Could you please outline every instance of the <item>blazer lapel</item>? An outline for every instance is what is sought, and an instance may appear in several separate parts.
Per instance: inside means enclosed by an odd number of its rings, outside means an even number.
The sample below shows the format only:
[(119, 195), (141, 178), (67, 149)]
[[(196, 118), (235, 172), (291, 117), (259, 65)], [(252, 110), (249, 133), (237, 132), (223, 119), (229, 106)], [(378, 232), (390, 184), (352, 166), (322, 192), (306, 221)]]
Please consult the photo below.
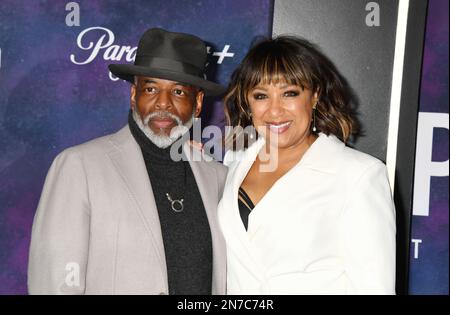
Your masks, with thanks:
[(299, 163), (299, 166), (308, 168), (319, 172), (331, 174), (335, 174), (338, 170), (339, 164), (336, 159), (341, 155), (341, 151), (345, 148), (345, 144), (339, 140), (336, 136), (332, 135), (328, 136), (321, 132), (316, 140), (306, 152)]
[[(196, 181), (205, 208), (211, 232), (213, 251), (213, 273), (212, 294), (224, 294), (226, 285), (226, 251), (225, 242), (219, 227), (218, 224), (217, 209), (219, 198), (217, 180), (213, 181), (211, 180), (217, 178), (217, 175), (212, 167), (207, 166), (203, 161), (204, 157), (193, 149), (186, 143), (183, 147), (183, 151), (188, 160)], [(195, 158), (191, 159), (194, 154)]]
[[(238, 206), (238, 191), (241, 184), (250, 169), (258, 154), (264, 144), (264, 139), (260, 138), (241, 155), (239, 156), (239, 160), (236, 167), (230, 168), (228, 177), (231, 181), (226, 183), (226, 187), (222, 201), (226, 210), (225, 213), (225, 220), (224, 224), (228, 225), (229, 233), (227, 233), (227, 242), (234, 243), (233, 248), (242, 260), (247, 260), (247, 263), (252, 266), (252, 274), (262, 282), (265, 268), (263, 262), (263, 257), (255, 252), (254, 247), (250, 238), (249, 232), (246, 231), (241, 218)], [(251, 218), (249, 216), (249, 228)]]
[(148, 174), (142, 154), (138, 144), (134, 139), (127, 125), (109, 139), (115, 147), (109, 154), (113, 163), (128, 189), (129, 194), (135, 202), (138, 213), (148, 230), (150, 234), (160, 262), (164, 277), (167, 283), (167, 271), (163, 241), (159, 217), (151, 185)]

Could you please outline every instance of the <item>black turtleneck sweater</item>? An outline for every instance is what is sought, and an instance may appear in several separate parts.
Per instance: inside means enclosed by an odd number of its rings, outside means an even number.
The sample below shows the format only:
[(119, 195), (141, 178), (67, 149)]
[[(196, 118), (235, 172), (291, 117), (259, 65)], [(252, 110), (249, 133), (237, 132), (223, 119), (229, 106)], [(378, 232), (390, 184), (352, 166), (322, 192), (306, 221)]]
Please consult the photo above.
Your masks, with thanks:
[[(153, 144), (139, 128), (130, 113), (128, 121), (131, 132), (141, 149), (151, 184), (160, 220), (165, 252), (168, 276), (169, 294), (177, 294), (188, 295), (197, 294), (206, 295), (211, 294), (212, 286), (212, 244), (209, 224), (202, 200), (192, 171), (188, 161), (173, 161), (170, 156), (170, 148), (162, 149)], [(178, 213), (172, 210), (171, 205), (165, 193), (169, 193), (173, 200), (184, 198), (184, 210)]]

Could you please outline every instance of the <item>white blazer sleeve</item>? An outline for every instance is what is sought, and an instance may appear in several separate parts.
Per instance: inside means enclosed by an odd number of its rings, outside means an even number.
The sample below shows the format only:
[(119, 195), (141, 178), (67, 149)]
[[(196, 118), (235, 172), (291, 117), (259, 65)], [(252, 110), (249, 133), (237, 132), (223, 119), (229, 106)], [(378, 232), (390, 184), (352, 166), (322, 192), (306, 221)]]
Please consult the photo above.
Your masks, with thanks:
[(346, 270), (349, 280), (348, 294), (395, 294), (395, 282), (396, 234), (395, 209), (388, 180), (387, 171), (385, 165), (378, 161), (366, 170), (356, 182), (343, 210), (343, 245)]
[(85, 277), (88, 253), (89, 227), (90, 218), (86, 176), (81, 158), (72, 149), (61, 153), (54, 161), (48, 173), (33, 224), (29, 258), (28, 275), (28, 289), (30, 294), (83, 294), (85, 289)]

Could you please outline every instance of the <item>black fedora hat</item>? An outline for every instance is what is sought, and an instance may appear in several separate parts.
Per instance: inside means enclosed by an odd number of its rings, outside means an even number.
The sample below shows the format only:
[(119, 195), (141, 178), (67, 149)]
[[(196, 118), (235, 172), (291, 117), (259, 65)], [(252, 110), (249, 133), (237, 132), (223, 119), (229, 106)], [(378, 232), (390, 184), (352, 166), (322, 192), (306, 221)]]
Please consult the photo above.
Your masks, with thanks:
[(222, 85), (206, 80), (204, 75), (205, 65), (207, 57), (207, 51), (205, 43), (199, 38), (193, 35), (182, 33), (171, 32), (158, 28), (151, 28), (144, 33), (139, 42), (134, 65), (128, 64), (111, 64), (107, 67), (114, 75), (129, 82), (134, 83), (134, 76), (149, 76), (179, 82), (196, 86), (204, 90), (206, 95), (218, 95), (223, 93), (225, 89)]

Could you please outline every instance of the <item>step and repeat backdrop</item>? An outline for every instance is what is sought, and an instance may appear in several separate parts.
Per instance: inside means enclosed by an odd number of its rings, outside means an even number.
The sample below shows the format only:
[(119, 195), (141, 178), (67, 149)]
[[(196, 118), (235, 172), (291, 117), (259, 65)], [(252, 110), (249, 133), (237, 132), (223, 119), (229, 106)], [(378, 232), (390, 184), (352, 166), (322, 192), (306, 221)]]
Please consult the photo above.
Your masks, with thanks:
[[(396, 49), (399, 39), (398, 24), (404, 4), (415, 1), (395, 0), (372, 1), (358, 0), (207, 0), (185, 1), (172, 0), (100, 1), (49, 1), (2, 0), (0, 8), (0, 152), (0, 294), (27, 294), (27, 265), (32, 222), (49, 166), (56, 155), (66, 148), (116, 131), (126, 124), (129, 107), (130, 84), (111, 75), (106, 66), (111, 63), (133, 63), (138, 41), (144, 31), (152, 27), (160, 27), (173, 31), (195, 34), (204, 40), (208, 47), (207, 77), (226, 85), (232, 72), (255, 40), (261, 37), (287, 33), (299, 35), (318, 44), (346, 78), (355, 95), (355, 103), (364, 132), (353, 144), (358, 149), (373, 155), (386, 162), (389, 158), (389, 130), (392, 126), (392, 87), (401, 89), (403, 84), (395, 85)], [(415, 193), (412, 225), (412, 240), (409, 239), (411, 207), (402, 205), (399, 220), (401, 235), (406, 242), (400, 240), (399, 287), (398, 292), (415, 294), (448, 293), (448, 1), (444, 0), (421, 1), (423, 9), (416, 15), (425, 17), (427, 3), (428, 7), (419, 116), (417, 112), (419, 100), (411, 103), (409, 113), (418, 121)], [(225, 123), (221, 99), (211, 98), (205, 100), (201, 124), (223, 127)], [(419, 68), (413, 70), (419, 78), (422, 61), (422, 43), (419, 36), (413, 50), (419, 51)], [(416, 147), (415, 123), (408, 138)], [(414, 150), (407, 165), (414, 167)], [(412, 193), (401, 197), (412, 202)], [(412, 23), (425, 30), (425, 23)], [(395, 124), (402, 120), (401, 116), (395, 118)], [(413, 88), (419, 93), (419, 84)], [(413, 186), (413, 179), (406, 182)]]
[(449, 180), (449, 152), (448, 131), (449, 127), (448, 70), (449, 2), (445, 0), (384, 0), (374, 1), (352, 0), (275, 0), (273, 35), (288, 33), (299, 35), (317, 43), (336, 65), (348, 82), (354, 93), (354, 104), (364, 134), (352, 143), (356, 148), (379, 158), (387, 164), (396, 204), (397, 216), (397, 294), (448, 294), (449, 220), (448, 186)]
[[(269, 0), (248, 0), (244, 1), (210, 0), (184, 1), (173, 0), (155, 1), (33, 1), (1, 0), (0, 12), (0, 155), (0, 294), (26, 294), (28, 252), (32, 222), (46, 174), (53, 159), (63, 149), (118, 130), (126, 124), (129, 107), (130, 84), (111, 76), (107, 68), (109, 63), (133, 63), (139, 38), (147, 28), (160, 27), (173, 31), (191, 33), (200, 37), (207, 43), (209, 51), (208, 75), (214, 80), (226, 84), (231, 73), (247, 51), (253, 40), (261, 36), (270, 36), (271, 32), (273, 2)], [(203, 123), (223, 125), (224, 116), (220, 100), (210, 98), (204, 105)]]
[(449, 51), (449, 2), (445, 0), (430, 0), (428, 6), (428, 16), (426, 24), (425, 41), (421, 82), (420, 104), (418, 120), (413, 208), (411, 243), (410, 288), (410, 294), (449, 294), (449, 288), (449, 159), (449, 65), (448, 61)]

